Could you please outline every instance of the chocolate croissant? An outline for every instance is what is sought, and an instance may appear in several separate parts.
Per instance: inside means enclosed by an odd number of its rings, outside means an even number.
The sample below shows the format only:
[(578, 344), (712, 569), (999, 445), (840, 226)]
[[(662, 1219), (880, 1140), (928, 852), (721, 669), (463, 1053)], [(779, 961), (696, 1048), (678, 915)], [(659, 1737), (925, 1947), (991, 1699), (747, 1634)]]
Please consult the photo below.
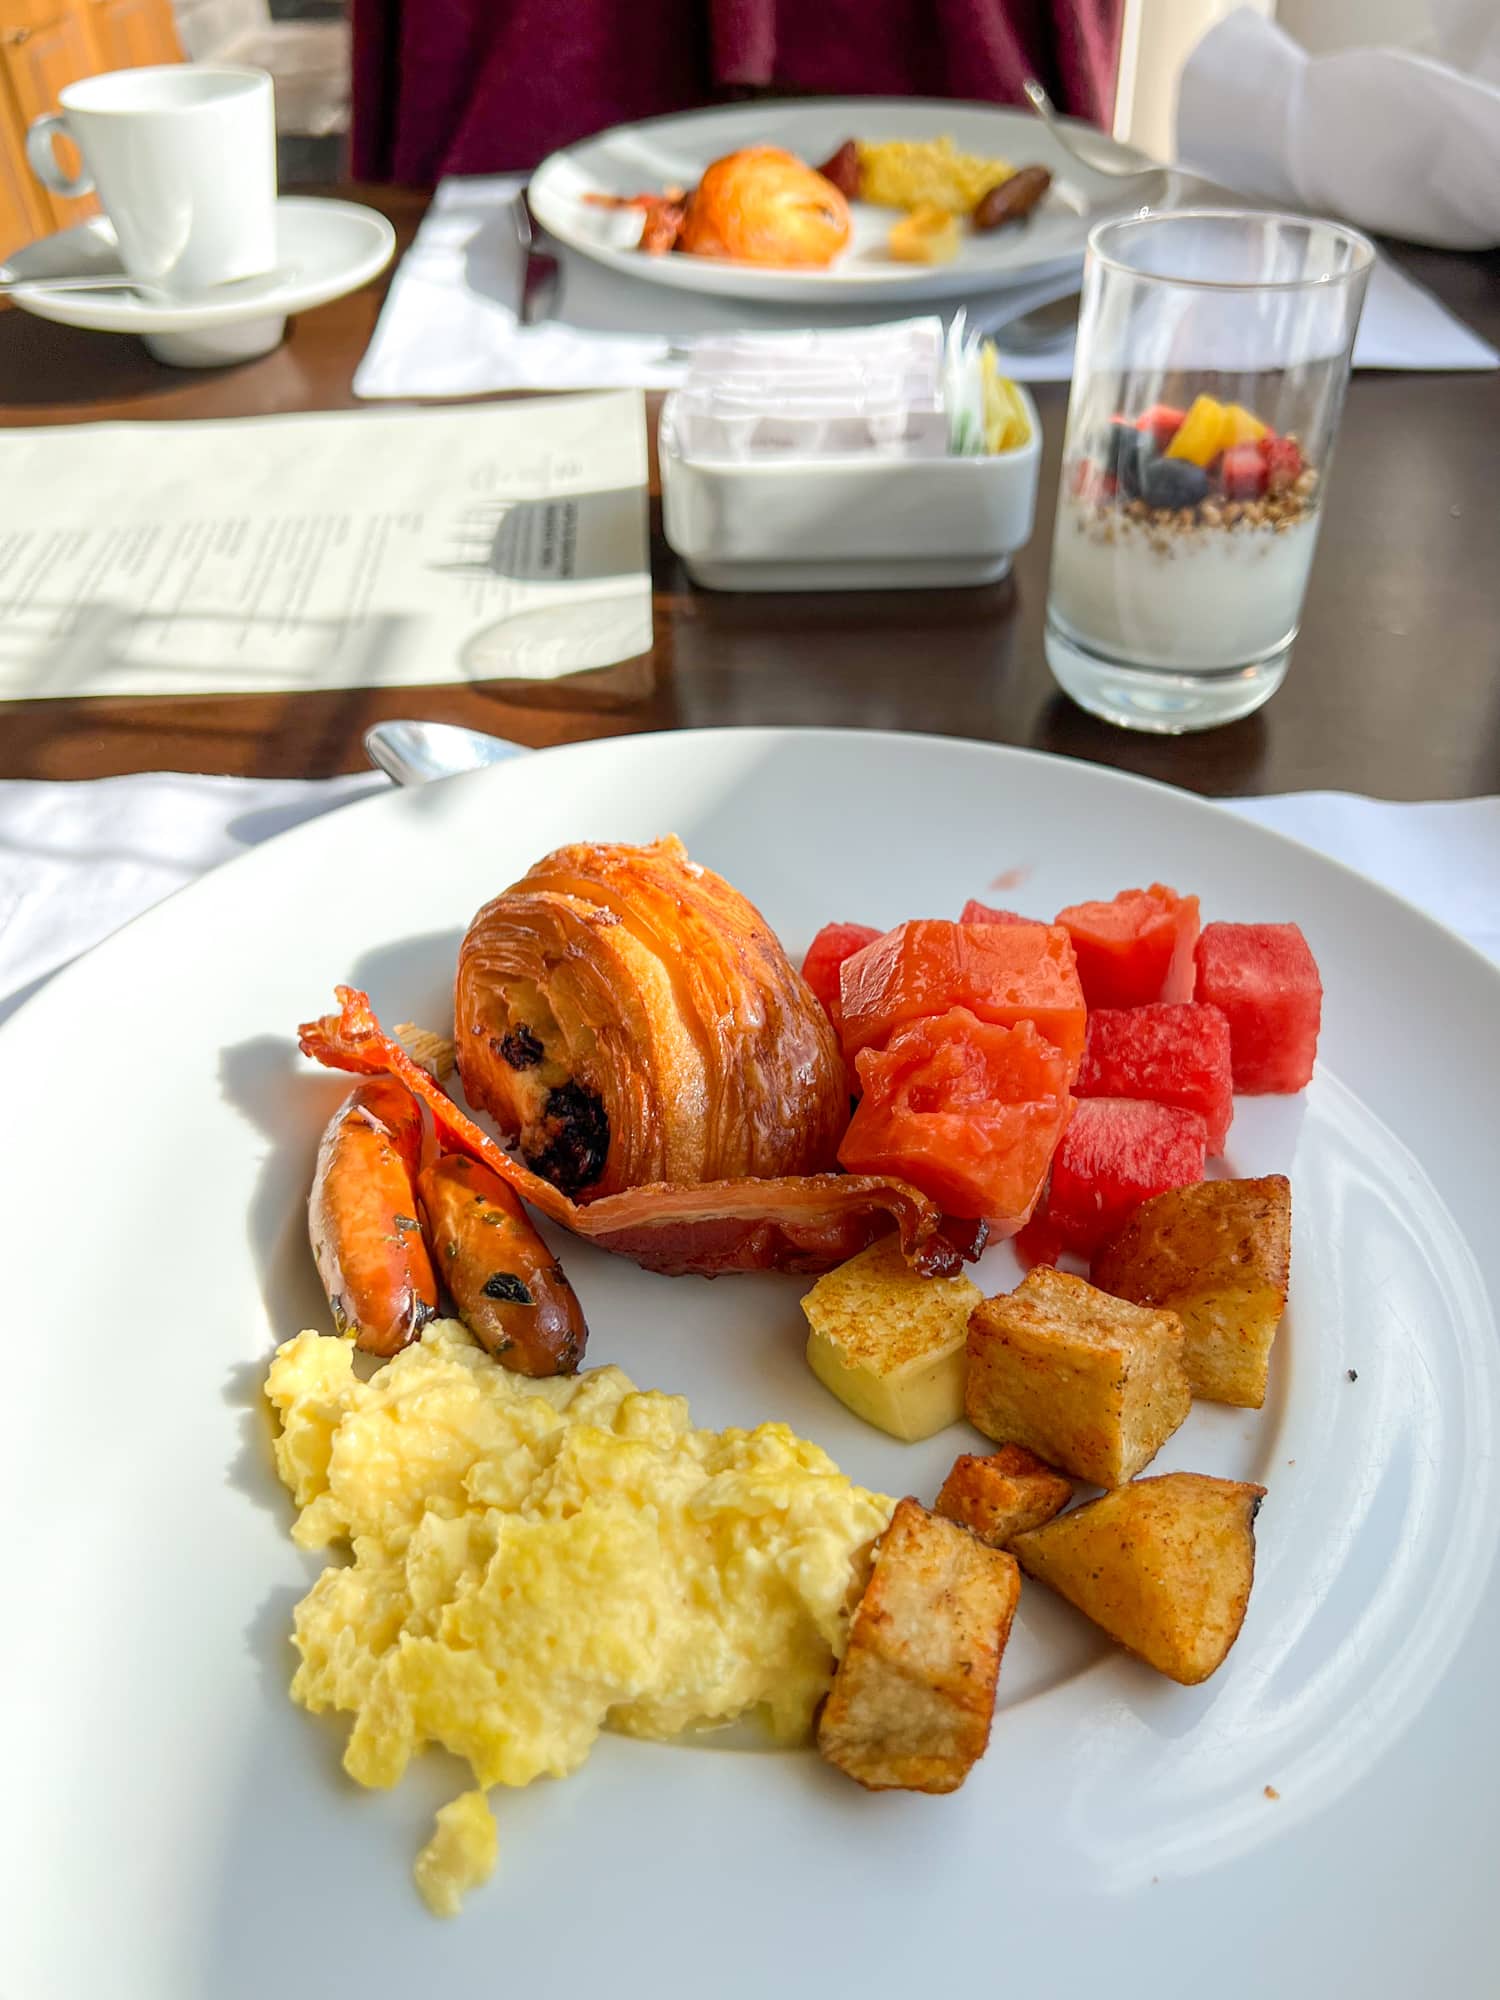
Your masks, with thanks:
[(579, 843), (551, 853), (476, 915), (460, 949), (455, 992), (455, 1058), (468, 1102), (488, 1112), (534, 1173), (581, 1204), (653, 1183), (677, 1186), (811, 1174), (832, 1168), (848, 1115), (848, 1081), (838, 1041), (825, 1014), (754, 907), (720, 877), (690, 861), (679, 840), (668, 838), (645, 847)]

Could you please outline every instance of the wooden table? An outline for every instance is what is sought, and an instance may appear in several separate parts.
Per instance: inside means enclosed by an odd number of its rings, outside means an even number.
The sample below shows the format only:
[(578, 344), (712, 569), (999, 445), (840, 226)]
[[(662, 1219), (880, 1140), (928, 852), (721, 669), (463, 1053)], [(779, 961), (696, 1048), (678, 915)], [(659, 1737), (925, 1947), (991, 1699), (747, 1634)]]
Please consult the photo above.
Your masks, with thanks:
[[(1055, 690), (1043, 660), (1042, 627), (1065, 386), (1038, 389), (1048, 442), (1035, 538), (1005, 584), (977, 590), (794, 596), (715, 595), (694, 590), (653, 523), (655, 643), (649, 656), (622, 666), (544, 683), (286, 695), (0, 703), (0, 776), (80, 778), (155, 768), (316, 777), (361, 767), (360, 732), (376, 718), (408, 714), (470, 723), (535, 745), (670, 726), (758, 723), (887, 727), (971, 736), (1083, 756), (1216, 795), (1336, 787), (1393, 798), (1441, 798), (1500, 792), (1500, 375), (1361, 375), (1351, 384), (1325, 525), (1294, 665), (1286, 685), (1261, 714), (1213, 733), (1171, 740), (1131, 736), (1088, 718)], [(353, 407), (350, 380), (377, 318), (383, 284), (300, 317), (282, 349), (254, 364), (198, 376), (158, 367), (135, 342), (61, 328), (12, 310), (0, 313), (0, 424), (51, 423), (122, 417), (213, 417)], [(1500, 260), (1403, 251), (1401, 260), (1491, 340), (1500, 339)], [(353, 190), (390, 214), (406, 244), (426, 199), (410, 192)]]

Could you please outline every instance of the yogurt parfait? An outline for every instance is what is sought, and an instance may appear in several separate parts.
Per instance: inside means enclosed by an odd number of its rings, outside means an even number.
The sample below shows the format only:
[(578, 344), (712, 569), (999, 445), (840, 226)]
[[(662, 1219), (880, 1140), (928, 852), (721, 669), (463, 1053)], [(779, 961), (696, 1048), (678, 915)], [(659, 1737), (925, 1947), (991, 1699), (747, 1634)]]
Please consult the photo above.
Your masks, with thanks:
[(1116, 415), (1065, 468), (1051, 579), (1050, 616), (1067, 640), (1106, 657), (1125, 657), (1143, 666), (1190, 672), (1236, 669), (1278, 653), (1294, 638), (1318, 529), (1318, 469), (1307, 462), (1298, 438), (1277, 433), (1250, 410), (1200, 393), (1186, 410), (1158, 403), (1137, 414)]
[(1090, 234), (1055, 529), (1045, 642), (1047, 662), (1060, 686), (1081, 706), (1113, 723), (1163, 733), (1209, 727), (1249, 715), (1273, 694), (1287, 672), (1311, 569), (1357, 321), (1374, 251), (1356, 232), (1314, 218), (1206, 208), (1150, 212), (1100, 223)]

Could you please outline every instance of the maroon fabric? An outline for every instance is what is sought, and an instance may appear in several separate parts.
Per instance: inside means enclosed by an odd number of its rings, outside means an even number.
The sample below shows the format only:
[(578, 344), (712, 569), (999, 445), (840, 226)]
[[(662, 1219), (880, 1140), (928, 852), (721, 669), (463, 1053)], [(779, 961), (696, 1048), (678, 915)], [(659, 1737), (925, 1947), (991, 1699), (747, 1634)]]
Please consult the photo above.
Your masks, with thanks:
[(1021, 101), (1021, 81), (1037, 74), (1060, 107), (1107, 125), (1112, 115), (1121, 0), (817, 0), (710, 0), (715, 74), (718, 83), (834, 95), (927, 95), (1009, 103)]
[(1038, 75), (1061, 107), (1107, 125), (1111, 115), (1122, 0), (627, 0), (353, 0), (354, 66), (353, 166), (360, 177), (426, 184), (442, 174), (529, 169), (551, 150), (616, 123), (710, 102), (730, 91), (749, 89), (842, 95), (921, 95), (1016, 103), (1025, 75)]

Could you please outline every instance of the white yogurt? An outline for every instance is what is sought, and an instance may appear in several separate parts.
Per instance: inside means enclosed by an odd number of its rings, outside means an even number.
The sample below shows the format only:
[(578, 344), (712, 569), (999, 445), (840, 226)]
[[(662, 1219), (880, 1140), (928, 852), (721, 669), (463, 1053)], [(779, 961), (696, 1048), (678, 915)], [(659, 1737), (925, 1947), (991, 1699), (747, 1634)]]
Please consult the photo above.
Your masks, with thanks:
[(1065, 504), (1059, 511), (1050, 582), (1050, 612), (1068, 635), (1090, 650), (1136, 664), (1182, 671), (1213, 671), (1249, 664), (1287, 644), (1295, 633), (1314, 549), (1319, 515), (1315, 509), (1277, 531), (1269, 526), (1196, 526), (1189, 531), (1163, 530), (1085, 505)]

